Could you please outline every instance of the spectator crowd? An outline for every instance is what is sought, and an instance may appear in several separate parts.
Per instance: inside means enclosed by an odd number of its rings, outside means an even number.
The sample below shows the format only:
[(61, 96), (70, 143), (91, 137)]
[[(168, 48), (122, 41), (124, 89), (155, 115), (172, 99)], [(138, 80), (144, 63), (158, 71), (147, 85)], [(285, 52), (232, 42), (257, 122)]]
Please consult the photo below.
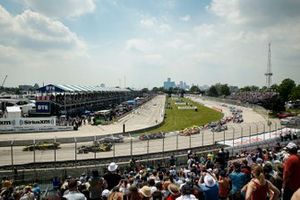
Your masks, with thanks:
[(176, 156), (171, 156), (166, 167), (157, 167), (159, 168), (146, 167), (132, 160), (126, 169), (120, 170), (118, 165), (112, 161), (107, 167), (107, 172), (101, 176), (97, 169), (88, 174), (83, 174), (79, 177), (68, 177), (62, 182), (58, 178), (54, 178), (52, 182), (53, 188), (49, 189), (42, 193), (38, 184), (29, 185), (25, 187), (15, 186), (12, 180), (3, 177), (2, 183), (0, 200), (38, 200), (42, 199), (93, 200), (183, 200), (227, 200), (263, 200), (268, 199), (273, 200), (277, 199), (290, 200), (295, 200), (300, 198), (300, 161), (299, 148), (297, 144), (292, 141), (282, 148), (279, 143), (271, 149), (263, 149), (259, 148), (245, 153), (242, 158), (231, 160), (222, 147), (217, 154), (210, 153), (205, 156), (200, 157), (191, 151), (187, 152), (187, 162), (182, 166), (177, 166)]
[(242, 102), (247, 102), (251, 104), (256, 104), (261, 103), (267, 100), (267, 99), (271, 99), (274, 96), (278, 94), (274, 92), (264, 91), (266, 92), (254, 91), (243, 91), (241, 92), (233, 93), (229, 96), (228, 97), (229, 99), (238, 100)]

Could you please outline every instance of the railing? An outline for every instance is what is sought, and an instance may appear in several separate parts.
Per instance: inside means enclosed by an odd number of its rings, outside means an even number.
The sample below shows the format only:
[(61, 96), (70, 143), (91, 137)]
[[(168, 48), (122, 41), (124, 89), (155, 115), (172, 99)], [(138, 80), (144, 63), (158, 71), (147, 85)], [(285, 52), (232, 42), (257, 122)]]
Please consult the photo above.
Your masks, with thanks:
[[(23, 144), (19, 141), (12, 141), (7, 145), (0, 147), (2, 153), (0, 163), (0, 169), (6, 169), (23, 168), (27, 164), (34, 166), (38, 163), (42, 163), (45, 165), (56, 166), (60, 166), (64, 163), (72, 163), (73, 166), (84, 165), (84, 162), (78, 162), (82, 160), (94, 160), (95, 162), (99, 160), (108, 158), (114, 160), (118, 157), (133, 157), (141, 155), (146, 155), (146, 157), (151, 157), (150, 155), (154, 153), (158, 153), (163, 157), (165, 152), (196, 148), (214, 144), (218, 142), (221, 144), (227, 140), (235, 139), (244, 137), (252, 137), (256, 135), (277, 130), (282, 130), (280, 124), (276, 121), (272, 121), (272, 124), (268, 125), (267, 121), (261, 122), (228, 126), (228, 130), (221, 132), (212, 132), (209, 130), (201, 130), (199, 134), (187, 136), (181, 136), (176, 132), (166, 134), (166, 137), (161, 139), (141, 141), (137, 138), (129, 137), (125, 137), (124, 143), (113, 143), (112, 150), (107, 152), (96, 152), (85, 154), (78, 154), (77, 148), (83, 145), (91, 145), (93, 141), (100, 139), (100, 136), (71, 138), (55, 138), (46, 141), (51, 142), (56, 142), (61, 143), (61, 148), (56, 150), (44, 150), (44, 151), (33, 149), (33, 151), (23, 151), (24, 145), (36, 145), (37, 143), (46, 140), (38, 140), (26, 141)], [(296, 129), (292, 129), (292, 131), (297, 131)]]
[[(37, 166), (32, 164), (28, 164), (29, 169), (21, 169), (13, 168), (13, 171), (0, 171), (0, 176), (7, 176), (13, 178), (16, 182), (23, 183), (31, 183), (37, 181), (40, 183), (44, 183), (48, 184), (52, 177), (56, 176), (63, 179), (69, 175), (74, 177), (78, 177), (83, 172), (88, 173), (92, 171), (93, 169), (97, 169), (100, 173), (100, 174), (104, 174), (106, 168), (108, 163), (112, 161), (117, 162), (120, 167), (121, 171), (128, 168), (129, 161), (131, 157), (129, 156), (117, 156), (113, 158), (98, 158), (82, 160), (76, 160), (76, 159), (72, 162), (63, 162), (61, 161), (51, 162), (44, 166), (46, 168), (41, 168), (41, 166)], [(134, 154), (134, 158), (141, 164), (148, 167), (169, 166), (169, 162), (168, 161), (171, 155), (175, 155), (176, 159), (176, 166), (186, 166), (187, 157), (186, 156), (187, 150), (191, 149), (199, 157), (203, 156), (205, 158), (208, 153), (214, 153), (218, 152), (223, 145), (207, 145), (207, 146), (182, 149), (166, 151), (155, 153), (151, 153), (151, 152), (141, 155)], [(249, 152), (254, 151), (257, 147), (266, 148), (271, 147), (271, 148), (275, 146), (277, 142), (281, 142), (282, 146), (286, 145), (289, 141), (282, 142), (279, 138), (272, 139), (240, 146), (234, 148), (234, 155), (230, 155), (232, 160), (234, 159), (235, 153), (239, 153), (245, 150)], [(300, 135), (298, 131), (298, 139), (293, 142), (299, 143), (300, 141), (299, 137)], [(149, 145), (147, 145), (147, 149), (149, 149)], [(224, 148), (229, 150), (231, 148)]]

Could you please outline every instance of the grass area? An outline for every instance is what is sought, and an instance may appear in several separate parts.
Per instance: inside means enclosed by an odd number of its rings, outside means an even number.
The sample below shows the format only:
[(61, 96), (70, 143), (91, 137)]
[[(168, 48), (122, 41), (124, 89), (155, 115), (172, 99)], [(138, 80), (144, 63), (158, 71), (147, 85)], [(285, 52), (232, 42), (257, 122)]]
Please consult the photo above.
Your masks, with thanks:
[(167, 98), (166, 106), (167, 104), (166, 113), (166, 117), (164, 123), (158, 128), (152, 129), (154, 130), (147, 131), (147, 133), (153, 133), (161, 131), (166, 132), (181, 130), (185, 128), (193, 126), (193, 125), (200, 126), (208, 123), (208, 122), (220, 120), (223, 116), (223, 113), (215, 111), (215, 110), (208, 108), (198, 103), (192, 101), (186, 98), (180, 98), (182, 101), (197, 107), (197, 111), (193, 110), (180, 110), (178, 109), (178, 105), (175, 105), (175, 101), (171, 98)]
[(294, 113), (296, 115), (300, 114), (300, 108), (295, 108), (291, 109), (286, 110), (291, 113)]

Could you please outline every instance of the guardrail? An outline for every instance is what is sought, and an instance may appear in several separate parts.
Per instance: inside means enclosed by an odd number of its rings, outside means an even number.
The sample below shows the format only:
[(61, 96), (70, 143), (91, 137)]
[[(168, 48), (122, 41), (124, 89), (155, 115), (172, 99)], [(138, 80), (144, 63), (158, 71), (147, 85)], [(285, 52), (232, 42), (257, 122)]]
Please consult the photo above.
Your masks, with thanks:
[[(144, 155), (147, 157), (153, 153), (164, 154), (164, 152), (173, 151), (178, 151), (184, 149), (201, 148), (205, 146), (214, 144), (217, 142), (225, 144), (225, 140), (229, 140), (246, 137), (252, 137), (257, 134), (260, 134), (277, 130), (282, 130), (281, 126), (275, 122), (268, 126), (266, 122), (259, 122), (261, 123), (242, 124), (237, 127), (229, 126), (228, 130), (221, 132), (212, 132), (208, 130), (201, 130), (199, 134), (187, 136), (180, 136), (177, 132), (166, 134), (166, 137), (161, 139), (141, 141), (137, 138), (125, 138), (124, 143), (113, 143), (112, 151), (106, 152), (97, 152), (86, 154), (78, 154), (77, 146), (86, 145), (87, 142), (92, 142), (100, 139), (101, 136), (72, 138), (56, 138), (49, 140), (28, 140), (26, 144), (31, 145), (36, 145), (39, 141), (58, 142), (67, 145), (62, 147), (62, 149), (57, 150), (39, 151), (34, 149), (32, 152), (22, 152), (22, 146), (24, 148), (24, 143), (21, 144), (17, 141), (6, 141), (10, 145), (5, 147), (6, 155), (2, 155), (2, 165), (5, 165), (5, 169), (23, 168), (26, 166), (34, 165), (38, 163), (42, 163), (46, 165), (55, 166), (59, 167), (60, 163), (73, 163), (75, 166), (83, 164), (88, 160), (111, 159), (115, 160), (119, 157), (127, 156), (132, 157), (139, 155)], [(25, 156), (27, 158), (25, 162), (23, 160)], [(3, 160), (7, 160), (5, 164), (3, 164)]]

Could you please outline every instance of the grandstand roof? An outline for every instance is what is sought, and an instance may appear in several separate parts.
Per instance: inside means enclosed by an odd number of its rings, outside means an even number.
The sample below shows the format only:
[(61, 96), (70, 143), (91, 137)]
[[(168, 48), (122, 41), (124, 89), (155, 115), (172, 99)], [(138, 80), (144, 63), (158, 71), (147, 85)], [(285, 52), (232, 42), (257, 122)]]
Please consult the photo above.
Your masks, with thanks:
[(129, 92), (130, 90), (122, 88), (103, 87), (97, 86), (82, 86), (78, 85), (60, 84), (50, 84), (48, 85), (47, 85), (37, 89), (38, 92), (43, 93), (53, 93), (72, 92)]

